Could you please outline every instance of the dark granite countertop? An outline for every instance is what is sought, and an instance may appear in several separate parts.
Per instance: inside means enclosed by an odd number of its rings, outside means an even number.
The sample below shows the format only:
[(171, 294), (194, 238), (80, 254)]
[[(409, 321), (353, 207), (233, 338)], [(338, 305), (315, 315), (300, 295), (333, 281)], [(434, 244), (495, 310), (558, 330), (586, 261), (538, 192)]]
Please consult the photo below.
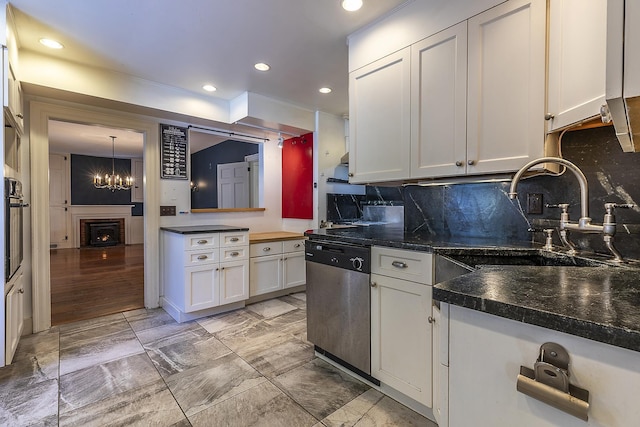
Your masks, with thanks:
[[(640, 269), (638, 261), (620, 266), (610, 266), (602, 262), (609, 257), (589, 256), (580, 265), (592, 265), (579, 267), (571, 266), (550, 266), (496, 265), (484, 266), (463, 276), (434, 285), (433, 296), (435, 300), (566, 333), (640, 352)], [(517, 253), (527, 256), (544, 253), (546, 257), (563, 258), (565, 254), (542, 251), (540, 245), (527, 242), (503, 242), (491, 239), (446, 238), (408, 234), (400, 227), (371, 226), (358, 228), (309, 230), (305, 234), (311, 238), (346, 242), (367, 245), (378, 245), (413, 250), (422, 250), (455, 258), (471, 254), (495, 256)]]
[(160, 230), (181, 234), (213, 233), (228, 232), (247, 231), (250, 229), (246, 227), (229, 226), (223, 225), (198, 225), (194, 226), (185, 226), (165, 227), (161, 227)]

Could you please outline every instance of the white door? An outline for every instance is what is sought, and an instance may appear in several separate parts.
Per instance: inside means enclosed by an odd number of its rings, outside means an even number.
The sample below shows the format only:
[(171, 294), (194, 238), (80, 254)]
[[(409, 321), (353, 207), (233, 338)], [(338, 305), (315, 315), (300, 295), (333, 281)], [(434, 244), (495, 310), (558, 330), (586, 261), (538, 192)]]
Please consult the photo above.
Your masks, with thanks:
[(250, 284), (250, 296), (254, 296), (276, 291), (282, 288), (282, 255), (276, 253), (276, 255), (253, 257), (250, 260), (250, 274), (249, 278)]
[(287, 288), (306, 284), (306, 275), (305, 252), (294, 252), (292, 253), (285, 253), (283, 256), (283, 288)]
[(221, 263), (220, 266), (220, 305), (228, 304), (234, 302), (245, 300), (249, 298), (249, 263), (247, 259), (241, 261)]
[(528, 162), (543, 155), (544, 151), (545, 123), (546, 5), (546, 0), (510, 0), (471, 18), (468, 22), (468, 92), (467, 125), (467, 174), (515, 171)]
[(248, 208), (250, 203), (249, 199), (250, 191), (249, 166), (249, 162), (239, 162), (235, 163), (219, 164), (217, 167), (217, 180), (218, 202), (218, 208)]
[(411, 64), (413, 85), (411, 111), (411, 177), (416, 178), (443, 176), (462, 175), (466, 173), (466, 114), (467, 84), (467, 21), (463, 22), (413, 45)]
[(134, 180), (133, 184), (133, 188), (131, 190), (131, 201), (134, 203), (140, 203), (144, 202), (143, 181), (144, 177), (143, 167), (144, 167), (143, 159), (131, 159), (131, 167), (132, 175)]
[(549, 122), (549, 131), (553, 131), (600, 114), (600, 108), (605, 102), (607, 21), (607, 2), (602, 0), (551, 0), (549, 8), (549, 43), (548, 112), (552, 117)]
[(49, 180), (50, 214), (50, 244), (60, 248), (69, 247), (72, 240), (69, 234), (68, 217), (68, 213), (67, 208), (69, 204), (68, 193), (68, 156), (60, 154), (49, 154)]
[(409, 178), (410, 138), (410, 98), (411, 90), (410, 47), (401, 50), (350, 73), (349, 80), (349, 98), (350, 158), (349, 166), (350, 182), (357, 183), (377, 182), (404, 179)]
[(375, 274), (371, 274), (371, 368), (372, 376), (428, 407), (432, 407), (432, 336), (431, 325), (428, 319), (431, 315), (432, 299), (432, 290), (430, 286)]

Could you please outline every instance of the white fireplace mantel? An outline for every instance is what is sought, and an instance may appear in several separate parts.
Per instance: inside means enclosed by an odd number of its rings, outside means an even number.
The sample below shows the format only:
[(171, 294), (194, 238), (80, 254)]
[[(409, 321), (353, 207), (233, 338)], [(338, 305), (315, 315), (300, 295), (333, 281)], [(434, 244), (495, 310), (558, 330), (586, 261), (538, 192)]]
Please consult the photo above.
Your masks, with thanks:
[(131, 209), (133, 205), (74, 205), (69, 207), (73, 224), (72, 228), (74, 247), (77, 248), (81, 247), (80, 240), (80, 220), (85, 219), (99, 219), (124, 218), (125, 240), (125, 244), (129, 244), (130, 238)]

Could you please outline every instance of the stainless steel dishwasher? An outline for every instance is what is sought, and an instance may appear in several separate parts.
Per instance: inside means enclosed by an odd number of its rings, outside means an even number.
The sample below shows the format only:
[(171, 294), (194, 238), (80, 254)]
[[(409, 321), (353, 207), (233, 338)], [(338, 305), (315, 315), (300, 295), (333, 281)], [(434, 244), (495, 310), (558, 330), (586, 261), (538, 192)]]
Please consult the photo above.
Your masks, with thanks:
[(379, 381), (371, 377), (370, 312), (370, 247), (317, 240), (308, 240), (305, 242), (307, 309), (307, 340), (314, 344), (317, 352), (338, 363), (350, 370), (379, 385)]

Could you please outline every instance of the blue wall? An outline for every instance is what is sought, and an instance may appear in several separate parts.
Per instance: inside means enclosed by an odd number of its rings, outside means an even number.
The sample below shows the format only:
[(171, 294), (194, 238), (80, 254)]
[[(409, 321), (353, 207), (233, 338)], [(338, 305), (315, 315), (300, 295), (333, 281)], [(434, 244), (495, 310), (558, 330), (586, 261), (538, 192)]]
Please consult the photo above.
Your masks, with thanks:
[(198, 191), (191, 192), (191, 209), (213, 208), (217, 208), (217, 165), (227, 163), (240, 162), (244, 161), (245, 156), (257, 154), (259, 150), (258, 144), (228, 140), (220, 143), (191, 155), (191, 181), (198, 187)]
[[(97, 174), (103, 176), (107, 173), (111, 174), (112, 168), (112, 158), (108, 158), (71, 154), (71, 205), (131, 205), (131, 190), (120, 190), (112, 191), (105, 189), (96, 189), (93, 185), (93, 177)], [(131, 176), (131, 159), (115, 159), (115, 173), (126, 176)]]

